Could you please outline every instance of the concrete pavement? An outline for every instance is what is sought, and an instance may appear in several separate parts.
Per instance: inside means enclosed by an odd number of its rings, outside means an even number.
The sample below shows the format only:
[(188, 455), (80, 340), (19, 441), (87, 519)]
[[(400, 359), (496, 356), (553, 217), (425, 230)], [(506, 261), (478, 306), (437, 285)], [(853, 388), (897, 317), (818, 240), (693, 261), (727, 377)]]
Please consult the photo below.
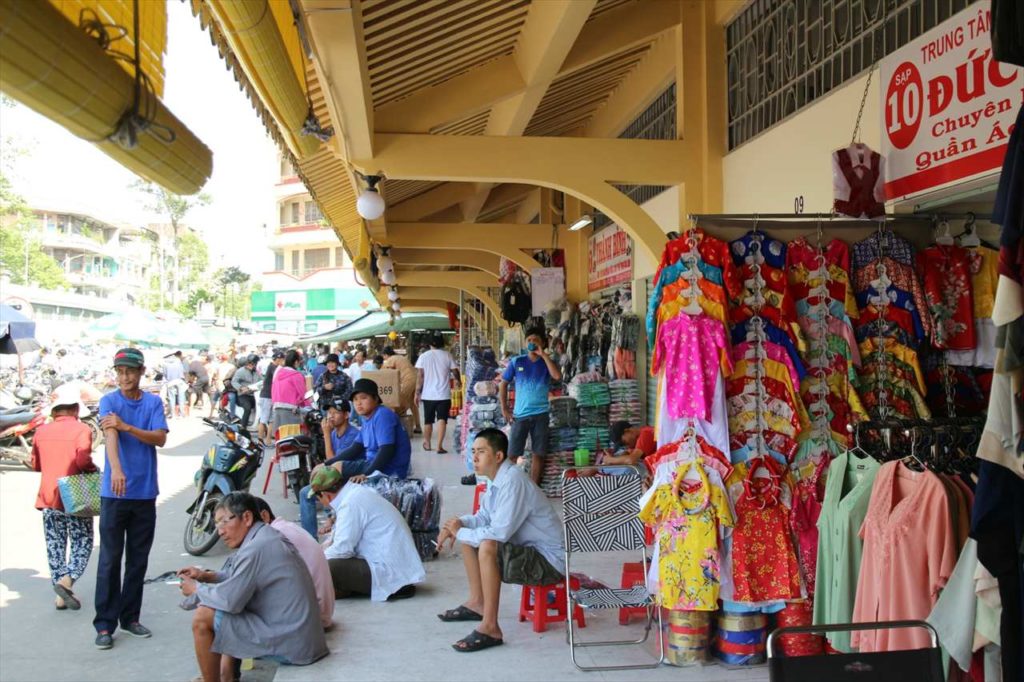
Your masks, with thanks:
[[(353, 679), (358, 680), (437, 679), (456, 680), (619, 679), (724, 682), (767, 679), (766, 668), (735, 671), (716, 666), (582, 674), (571, 665), (563, 625), (553, 625), (546, 633), (534, 633), (528, 623), (517, 623), (520, 588), (506, 585), (502, 589), (501, 621), (507, 644), (485, 652), (463, 654), (451, 651), (450, 644), (470, 632), (472, 623), (444, 624), (435, 615), (460, 603), (466, 597), (462, 561), (455, 555), (426, 563), (427, 581), (412, 600), (380, 604), (363, 599), (338, 601), (334, 627), (327, 635), (332, 655), (309, 667), (280, 667), (259, 663), (257, 670), (244, 673), (244, 682)], [(189, 614), (178, 608), (178, 588), (158, 583), (146, 586), (142, 622), (153, 630), (154, 638), (142, 641), (117, 632), (113, 650), (101, 652), (93, 647), (92, 604), (98, 549), (76, 590), (84, 605), (80, 612), (55, 612), (46, 561), (40, 513), (33, 508), (39, 475), (22, 469), (0, 467), (0, 682), (86, 680), (191, 680), (197, 673), (192, 646)], [(190, 564), (218, 568), (228, 553), (220, 544), (199, 560), (184, 553), (182, 542), (186, 508), (194, 497), (192, 482), (202, 456), (217, 437), (196, 418), (173, 421), (167, 447), (159, 451), (160, 493), (156, 536), (147, 575), (152, 576)], [(413, 438), (413, 476), (433, 478), (443, 486), (444, 518), (470, 510), (473, 488), (457, 484), (465, 470), (461, 455), (422, 452), (419, 438)], [(641, 625), (618, 626), (616, 613), (587, 614), (587, 625), (581, 635), (588, 639), (640, 636)], [(297, 504), (283, 498), (280, 474), (273, 475), (266, 498), (280, 517), (298, 520)], [(618, 646), (605, 654), (582, 651), (581, 660), (608, 664), (615, 661), (644, 662), (644, 652)], [(622, 559), (604, 559), (601, 563), (581, 562), (580, 569), (611, 584), (617, 584)], [(251, 492), (261, 493), (266, 464)]]

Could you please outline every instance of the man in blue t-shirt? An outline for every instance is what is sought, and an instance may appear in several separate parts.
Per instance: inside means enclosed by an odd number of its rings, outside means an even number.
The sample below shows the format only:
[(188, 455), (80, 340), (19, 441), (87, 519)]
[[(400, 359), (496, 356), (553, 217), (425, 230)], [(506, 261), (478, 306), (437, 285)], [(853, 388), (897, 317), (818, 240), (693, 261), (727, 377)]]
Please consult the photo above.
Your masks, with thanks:
[[(543, 328), (526, 329), (527, 353), (513, 358), (502, 374), (499, 389), (499, 400), (504, 418), (512, 425), (509, 437), (509, 458), (514, 463), (524, 454), (527, 438), (529, 435), (532, 456), (531, 477), (535, 484), (540, 484), (548, 445), (549, 393), (550, 381), (561, 381), (561, 372), (545, 350), (546, 336)], [(514, 381), (515, 387), (514, 413), (508, 406), (508, 385)]]
[[(326, 418), (322, 421), (322, 430), (325, 441), (325, 458), (327, 464), (332, 464), (336, 461), (340, 461), (337, 456), (356, 443), (361, 441), (360, 429), (350, 422), (350, 405), (348, 400), (335, 396), (328, 405)], [(315, 538), (317, 538), (317, 502), (315, 497), (309, 497), (310, 486), (306, 485), (300, 491), (298, 503), (300, 508), (300, 525)]]
[(407, 478), (409, 470), (411, 455), (410, 438), (396, 413), (382, 404), (377, 384), (369, 379), (359, 379), (354, 385), (351, 395), (352, 404), (362, 419), (360, 440), (327, 462), (340, 471), (346, 479), (356, 476), (366, 476), (378, 470), (385, 475)]
[[(119, 390), (104, 395), (98, 404), (106, 445), (106, 454), (101, 486), (100, 548), (95, 599), (96, 615), (93, 622), (97, 633), (95, 644), (99, 649), (110, 649), (113, 645), (112, 635), (118, 623), (126, 633), (147, 639), (152, 633), (139, 622), (143, 595), (143, 585), (156, 525), (156, 500), (158, 493), (156, 448), (165, 445), (168, 429), (161, 400), (155, 395), (141, 391), (139, 385), (145, 370), (143, 353), (136, 348), (125, 348), (116, 352), (113, 363)], [(122, 586), (122, 555), (124, 559), (124, 580)]]

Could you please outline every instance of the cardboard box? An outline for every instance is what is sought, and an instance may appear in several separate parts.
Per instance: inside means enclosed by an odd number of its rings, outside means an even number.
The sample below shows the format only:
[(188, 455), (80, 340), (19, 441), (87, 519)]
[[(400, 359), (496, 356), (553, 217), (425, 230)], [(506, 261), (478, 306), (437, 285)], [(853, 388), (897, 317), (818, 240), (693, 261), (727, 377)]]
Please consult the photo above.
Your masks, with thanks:
[(400, 404), (400, 382), (398, 369), (383, 369), (375, 371), (363, 371), (361, 377), (372, 380), (377, 384), (383, 404), (393, 409), (397, 410)]

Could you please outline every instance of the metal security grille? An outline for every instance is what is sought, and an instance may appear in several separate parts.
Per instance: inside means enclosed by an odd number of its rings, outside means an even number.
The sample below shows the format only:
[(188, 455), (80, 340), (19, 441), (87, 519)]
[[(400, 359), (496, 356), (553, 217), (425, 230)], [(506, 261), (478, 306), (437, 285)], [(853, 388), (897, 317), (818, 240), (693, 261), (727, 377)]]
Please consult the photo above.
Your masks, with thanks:
[[(618, 137), (624, 139), (671, 140), (676, 139), (677, 130), (676, 123), (676, 89), (674, 83), (659, 95), (646, 110), (639, 115)], [(642, 204), (666, 190), (668, 186), (642, 185), (615, 185), (615, 187), (628, 196), (637, 204)], [(600, 212), (595, 212), (595, 226), (598, 230), (610, 222), (609, 218)]]
[[(968, 6), (976, 0), (756, 0), (727, 27), (729, 149), (735, 149), (866, 70), (877, 61)], [(851, 112), (849, 121), (836, 122), (852, 130), (856, 112)]]

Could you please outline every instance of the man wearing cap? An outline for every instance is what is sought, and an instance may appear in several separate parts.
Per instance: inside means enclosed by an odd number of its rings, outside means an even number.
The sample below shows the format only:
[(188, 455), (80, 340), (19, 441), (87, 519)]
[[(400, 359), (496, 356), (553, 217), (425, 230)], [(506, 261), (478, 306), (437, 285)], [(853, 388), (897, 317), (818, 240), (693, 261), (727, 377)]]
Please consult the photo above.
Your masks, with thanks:
[[(168, 429), (161, 402), (155, 395), (141, 391), (139, 385), (145, 370), (143, 353), (135, 348), (125, 348), (116, 352), (113, 363), (119, 390), (104, 395), (99, 404), (99, 414), (106, 444), (106, 455), (101, 488), (100, 549), (95, 600), (96, 614), (93, 623), (97, 632), (96, 647), (107, 650), (113, 646), (112, 634), (119, 623), (124, 631), (136, 637), (149, 638), (152, 633), (139, 622), (142, 602), (143, 585), (156, 525), (156, 498), (158, 494), (156, 448), (165, 445)], [(122, 556), (124, 560), (124, 579), (122, 583)]]
[(284, 364), (285, 351), (278, 349), (273, 352), (271, 360), (263, 374), (263, 381), (260, 390), (258, 408), (258, 436), (265, 442), (269, 441), (271, 436), (270, 429), (273, 411), (272, 390), (273, 376), (277, 369)]
[(318, 469), (313, 476), (308, 495), (334, 510), (336, 520), (329, 544), (325, 545), (324, 552), (327, 558), (337, 599), (353, 596), (370, 596), (372, 601), (388, 601), (415, 596), (415, 584), (425, 581), (425, 572), (406, 521), (396, 508), (372, 489), (353, 483), (346, 484), (341, 474), (332, 467)]
[(408, 477), (411, 454), (411, 445), (409, 437), (395, 412), (382, 404), (377, 384), (369, 379), (359, 379), (354, 385), (351, 396), (353, 407), (363, 420), (359, 440), (332, 458), (331, 465), (347, 478), (357, 475), (368, 475), (376, 471), (401, 478)]
[[(52, 586), (57, 595), (55, 605), (57, 610), (78, 610), (81, 604), (72, 591), (72, 586), (84, 573), (93, 549), (93, 519), (89, 517), (77, 517), (66, 514), (58, 488), (58, 479), (67, 476), (98, 471), (91, 457), (93, 439), (91, 429), (79, 420), (79, 414), (88, 414), (88, 409), (81, 400), (79, 388), (75, 385), (65, 384), (57, 389), (51, 404), (45, 411), (53, 420), (37, 428), (33, 440), (31, 466), (42, 474), (35, 507), (41, 511)], [(67, 551), (70, 540), (70, 557)]]
[(315, 389), (318, 394), (321, 405), (330, 405), (337, 398), (348, 400), (352, 390), (352, 379), (339, 368), (340, 361), (338, 354), (332, 353), (326, 356), (325, 369), (316, 380)]
[[(325, 460), (329, 465), (339, 460), (335, 454), (343, 452), (360, 440), (360, 429), (352, 424), (349, 419), (350, 405), (347, 400), (335, 397), (328, 407), (327, 415), (321, 424), (325, 442)], [(316, 501), (308, 496), (309, 486), (305, 486), (300, 492), (299, 498), (300, 512), (300, 525), (315, 538), (317, 534)]]

